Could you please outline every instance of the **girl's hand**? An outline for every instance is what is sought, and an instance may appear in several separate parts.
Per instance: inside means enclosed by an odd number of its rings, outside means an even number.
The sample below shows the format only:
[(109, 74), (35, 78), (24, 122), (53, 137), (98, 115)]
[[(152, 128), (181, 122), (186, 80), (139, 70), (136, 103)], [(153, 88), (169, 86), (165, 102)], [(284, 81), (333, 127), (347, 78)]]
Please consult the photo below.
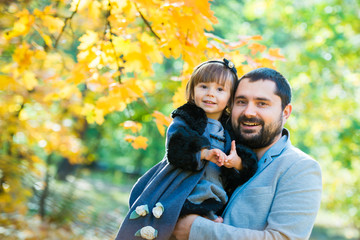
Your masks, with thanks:
[(225, 161), (227, 157), (225, 153), (218, 149), (202, 149), (201, 152), (201, 159), (204, 159), (210, 161), (214, 163), (218, 166), (220, 167), (224, 165), (224, 161)]
[(236, 148), (235, 140), (233, 140), (231, 144), (231, 149), (230, 153), (225, 160), (223, 165), (228, 168), (234, 168), (238, 170), (241, 170), (242, 168), (242, 163), (241, 158), (237, 155)]

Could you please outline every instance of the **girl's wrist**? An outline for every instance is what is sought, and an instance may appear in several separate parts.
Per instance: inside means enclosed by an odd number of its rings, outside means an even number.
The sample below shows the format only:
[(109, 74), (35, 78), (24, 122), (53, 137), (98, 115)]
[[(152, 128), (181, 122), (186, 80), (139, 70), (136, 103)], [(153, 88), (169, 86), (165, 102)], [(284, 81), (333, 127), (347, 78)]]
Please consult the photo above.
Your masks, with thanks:
[(208, 154), (208, 152), (209, 150), (205, 148), (203, 149), (201, 149), (201, 159), (203, 159), (208, 160), (206, 158)]

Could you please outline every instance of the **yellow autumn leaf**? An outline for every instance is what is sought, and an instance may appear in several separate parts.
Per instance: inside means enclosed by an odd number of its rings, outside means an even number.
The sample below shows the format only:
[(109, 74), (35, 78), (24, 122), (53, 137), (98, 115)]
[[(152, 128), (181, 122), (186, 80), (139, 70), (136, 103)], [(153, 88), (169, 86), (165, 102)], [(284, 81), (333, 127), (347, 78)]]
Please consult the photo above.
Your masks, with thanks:
[(258, 67), (266, 67), (275, 69), (274, 62), (271, 60), (267, 58), (258, 58), (260, 59), (255, 59), (255, 61), (258, 65)]
[(155, 119), (156, 127), (157, 125), (158, 130), (163, 137), (165, 134), (165, 127), (167, 127), (169, 126), (171, 122), (171, 118), (166, 116), (160, 112), (159, 111), (155, 111), (152, 115)]
[(244, 75), (244, 74), (249, 72), (254, 69), (254, 68), (249, 65), (239, 65), (241, 66), (237, 67), (237, 71), (239, 71), (237, 73), (239, 78)]
[(100, 109), (95, 109), (94, 116), (95, 114), (95, 122), (100, 125), (104, 122), (104, 111)]
[(132, 95), (129, 96), (136, 98), (138, 98), (143, 97), (144, 91), (144, 90), (136, 79), (130, 79), (125, 82), (125, 87), (126, 87), (128, 92)]
[(118, 96), (103, 96), (96, 101), (96, 108), (104, 110), (103, 111), (104, 115), (114, 111), (122, 111), (126, 108), (127, 104), (124, 100), (124, 99)]
[(132, 101), (136, 100), (136, 99), (144, 97), (143, 95), (144, 95), (146, 89), (143, 88), (138, 80), (131, 78), (133, 79), (128, 79), (122, 83), (112, 83), (109, 87), (109, 95), (115, 97), (116, 97), (125, 102)]
[(43, 39), (46, 45), (51, 48), (52, 46), (52, 41), (49, 35), (43, 33), (42, 31), (38, 30), (39, 33)]
[(88, 76), (86, 75), (88, 74), (86, 65), (78, 63), (74, 66), (73, 67), (73, 68), (70, 75), (66, 80), (67, 83), (72, 83), (76, 85), (83, 83), (84, 83)]
[(141, 44), (141, 52), (149, 59), (151, 63), (162, 63), (163, 58), (159, 51), (158, 50), (158, 45), (155, 41), (153, 37), (148, 34), (144, 32), (138, 36), (138, 38)]
[(25, 121), (29, 119), (29, 115), (26, 110), (27, 109), (22, 109), (19, 114), (19, 120), (21, 121)]
[(81, 93), (79, 89), (78, 89), (76, 85), (72, 85), (60, 84), (63, 86), (59, 86), (59, 97), (63, 99), (69, 99), (74, 96), (81, 97)]
[(281, 54), (280, 53), (280, 49), (278, 48), (274, 49), (269, 49), (269, 55), (272, 57), (280, 59), (285, 59), (285, 57)]
[(163, 40), (160, 46), (162, 53), (168, 58), (173, 57), (174, 59), (179, 58), (182, 52), (181, 44), (178, 39), (174, 37), (174, 38)]
[(125, 121), (125, 122), (120, 124), (120, 126), (124, 127), (124, 129), (129, 129), (134, 133), (136, 133), (140, 131), (142, 127), (142, 124), (137, 122), (128, 120), (129, 121)]
[(184, 1), (195, 10), (197, 10), (213, 24), (214, 24), (218, 23), (217, 19), (214, 15), (214, 12), (211, 10), (210, 5), (210, 1), (196, 0), (192, 0), (188, 1)]
[(85, 116), (86, 116), (86, 118), (88, 122), (89, 123), (93, 123), (95, 120), (94, 112), (95, 106), (93, 104), (85, 103), (84, 107), (82, 109), (81, 114)]
[(25, 71), (22, 77), (22, 81), (24, 84), (27, 90), (29, 90), (29, 91), (34, 89), (38, 84), (38, 80), (36, 78), (34, 73), (30, 71)]
[(7, 90), (13, 89), (16, 85), (16, 84), (15, 80), (11, 77), (3, 75), (0, 75), (0, 90), (4, 90), (9, 89)]
[(17, 18), (18, 16), (19, 18), (14, 24), (13, 29), (5, 34), (5, 38), (8, 39), (27, 34), (31, 28), (35, 20), (35, 18), (33, 15), (29, 14), (28, 10), (25, 9), (17, 14)]
[(50, 33), (60, 33), (64, 25), (64, 21), (59, 18), (48, 15), (46, 15), (42, 17), (42, 22), (44, 26), (48, 28)]
[(256, 43), (252, 43), (249, 47), (250, 51), (251, 49), (251, 54), (254, 55), (259, 52), (263, 52), (266, 48), (266, 46)]
[(100, 18), (101, 10), (101, 3), (97, 1), (91, 1), (89, 5), (89, 17), (95, 20), (98, 20)]
[(147, 79), (148, 80), (139, 81), (138, 84), (141, 85), (144, 90), (145, 91), (149, 93), (153, 93), (153, 90), (154, 92), (156, 86), (155, 85), (154, 81)]
[(260, 35), (253, 35), (255, 36), (251, 36), (250, 39), (253, 40), (262, 40), (262, 36)]
[(173, 107), (176, 108), (177, 108), (186, 103), (186, 96), (185, 96), (187, 80), (183, 80), (180, 87), (177, 89), (172, 99), (173, 103)]
[(146, 137), (140, 136), (134, 137), (136, 136), (127, 135), (124, 139), (132, 145), (134, 149), (138, 149), (141, 148), (145, 150), (147, 147), (148, 146), (147, 141), (148, 139)]
[(34, 53), (33, 51), (29, 49), (29, 45), (25, 44), (21, 45), (15, 49), (13, 56), (12, 54), (13, 60), (17, 62), (18, 66), (19, 66), (23, 69), (25, 69), (31, 64)]
[(95, 32), (90, 30), (87, 30), (86, 33), (79, 38), (80, 44), (78, 48), (78, 49), (83, 50), (90, 48), (94, 45), (99, 41), (98, 37), (98, 33)]
[(76, 7), (77, 7), (78, 12), (84, 11), (89, 5), (89, 2), (92, 2), (92, 0), (72, 0), (71, 2), (70, 9), (71, 11), (75, 11)]

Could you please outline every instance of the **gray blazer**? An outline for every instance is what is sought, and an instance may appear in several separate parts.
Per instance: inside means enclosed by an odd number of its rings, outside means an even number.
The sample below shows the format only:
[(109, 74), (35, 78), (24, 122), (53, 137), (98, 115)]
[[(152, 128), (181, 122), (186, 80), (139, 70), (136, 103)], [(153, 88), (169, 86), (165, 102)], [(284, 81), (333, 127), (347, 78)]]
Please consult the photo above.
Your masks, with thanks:
[(320, 166), (317, 162), (303, 152), (291, 145), (289, 138), (289, 132), (284, 128), (282, 138), (273, 146), (269, 149), (259, 161), (259, 167), (255, 175), (247, 182), (235, 190), (223, 214), (224, 224), (213, 222), (201, 217), (196, 218), (192, 226), (189, 239), (193, 240), (232, 239), (249, 239), (254, 240), (259, 239), (309, 239), (321, 201), (322, 183)]

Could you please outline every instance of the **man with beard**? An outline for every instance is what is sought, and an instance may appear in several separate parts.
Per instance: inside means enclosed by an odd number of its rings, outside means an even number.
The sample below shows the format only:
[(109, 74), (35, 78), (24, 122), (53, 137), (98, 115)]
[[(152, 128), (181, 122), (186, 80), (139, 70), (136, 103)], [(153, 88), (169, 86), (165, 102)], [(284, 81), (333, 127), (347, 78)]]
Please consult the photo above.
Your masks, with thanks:
[(190, 215), (180, 219), (173, 233), (178, 240), (187, 239), (195, 240), (242, 239), (309, 239), (320, 205), (322, 186), (321, 171), (318, 163), (309, 156), (295, 147), (291, 145), (289, 131), (283, 127), (292, 110), (291, 99), (291, 89), (287, 80), (275, 70), (267, 68), (260, 68), (246, 74), (240, 78), (235, 95), (234, 105), (232, 109), (232, 125), (238, 142), (246, 145), (253, 149), (258, 158), (258, 169), (255, 175), (247, 182), (234, 191), (223, 213), (223, 223), (216, 223), (196, 215)]

